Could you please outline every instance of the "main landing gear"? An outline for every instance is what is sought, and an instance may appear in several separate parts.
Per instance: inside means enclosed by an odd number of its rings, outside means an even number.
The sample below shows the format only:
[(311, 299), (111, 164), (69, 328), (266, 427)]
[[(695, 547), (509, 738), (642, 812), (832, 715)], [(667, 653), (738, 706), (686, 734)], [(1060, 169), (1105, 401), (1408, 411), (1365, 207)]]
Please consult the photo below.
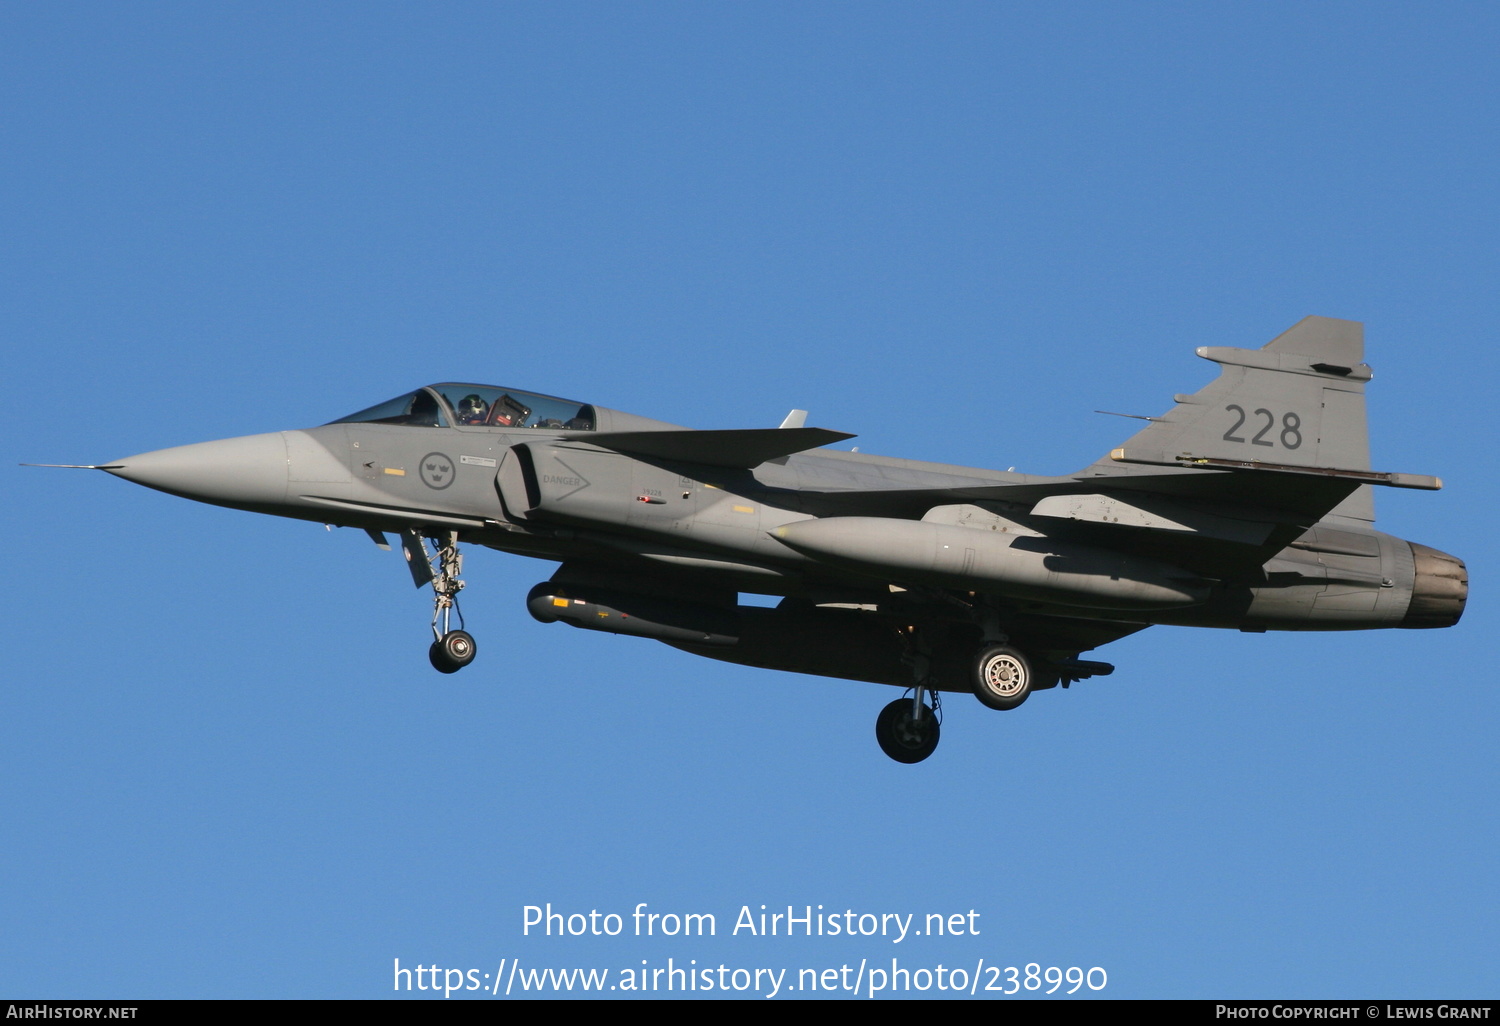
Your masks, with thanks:
[(1034, 679), (1031, 663), (1019, 650), (1005, 645), (986, 645), (981, 647), (973, 666), (972, 688), (979, 701), (991, 709), (1002, 710), (1014, 709), (1025, 701), (1033, 689)]
[[(450, 532), (444, 537), (431, 539), (436, 553), (429, 554), (427, 540), (414, 530), (408, 530), (403, 536), (403, 549), (417, 587), (430, 583), (434, 593), (434, 611), (432, 621), (434, 640), (429, 649), (429, 659), (434, 668), (443, 673), (454, 673), (471, 663), (476, 656), (476, 644), (473, 637), (463, 628), (464, 620), (456, 598), (465, 585), (458, 575), (462, 572), (462, 556), (457, 547), (457, 532)], [(456, 613), (460, 629), (451, 629), (451, 619)]]
[(934, 752), (940, 739), (940, 702), (936, 691), (930, 692), (933, 705), (928, 705), (923, 696), (925, 688), (918, 686), (910, 697), (902, 697), (888, 704), (880, 713), (876, 722), (876, 738), (883, 752), (893, 760), (906, 764), (913, 764), (924, 760)]
[[(941, 709), (937, 678), (932, 674), (932, 653), (920, 630), (909, 628), (903, 632), (906, 646), (903, 660), (910, 668), (914, 682), (907, 695), (887, 705), (877, 717), (876, 735), (882, 751), (895, 761), (912, 765), (931, 756), (940, 739)], [(1044, 690), (1058, 683), (1111, 671), (1109, 665), (1071, 660), (1058, 673), (1049, 662), (1039, 669), (1027, 655), (1006, 643), (1009, 639), (992, 624), (985, 624), (985, 640), (974, 650), (969, 672), (969, 686), (981, 703), (995, 710), (1011, 710), (1024, 703), (1033, 690)]]
[(876, 737), (882, 751), (893, 760), (906, 764), (913, 764), (924, 760), (934, 752), (940, 739), (941, 701), (931, 670), (930, 649), (917, 630), (910, 628), (903, 632), (905, 645), (903, 661), (910, 669), (915, 682), (907, 695), (888, 704), (876, 719)]

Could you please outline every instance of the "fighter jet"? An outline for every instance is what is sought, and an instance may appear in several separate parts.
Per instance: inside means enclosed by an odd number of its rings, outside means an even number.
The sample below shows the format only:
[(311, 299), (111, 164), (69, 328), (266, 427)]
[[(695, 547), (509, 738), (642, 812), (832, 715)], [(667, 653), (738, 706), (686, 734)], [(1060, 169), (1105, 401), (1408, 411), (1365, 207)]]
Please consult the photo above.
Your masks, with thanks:
[[(1451, 555), (1374, 530), (1373, 486), (1439, 489), (1436, 477), (1372, 471), (1368, 452), (1362, 324), (1310, 316), (1259, 349), (1202, 346), (1196, 354), (1220, 366), (1218, 377), (1078, 473), (1056, 478), (935, 464), (823, 448), (855, 436), (805, 425), (805, 412), (795, 409), (777, 429), (694, 430), (586, 403), (492, 385), (441, 382), (318, 426), (147, 452), (92, 469), (200, 502), (364, 530), (382, 548), (397, 536), (416, 584), (433, 592), (431, 664), (447, 674), (473, 663), (478, 649), (459, 612), (463, 545), (479, 545), (561, 564), (525, 600), (537, 621), (657, 640), (699, 656), (757, 667), (878, 683), (904, 689), (876, 718), (877, 742), (898, 763), (919, 763), (939, 744), (942, 693), (969, 692), (991, 710), (1013, 710), (1037, 692), (1112, 673), (1113, 666), (1081, 655), (1157, 623), (1248, 631), (1450, 627), (1459, 621), (1468, 595), (1467, 567)], [(741, 594), (780, 597), (775, 607), (740, 604)]]

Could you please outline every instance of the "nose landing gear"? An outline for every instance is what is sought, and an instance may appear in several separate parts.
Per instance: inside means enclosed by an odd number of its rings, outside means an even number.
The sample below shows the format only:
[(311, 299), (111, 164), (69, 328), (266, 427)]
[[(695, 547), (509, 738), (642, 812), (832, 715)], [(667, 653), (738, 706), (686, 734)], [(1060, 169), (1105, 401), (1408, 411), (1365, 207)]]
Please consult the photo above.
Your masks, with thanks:
[[(435, 552), (429, 555), (427, 540), (414, 528), (403, 533), (403, 549), (415, 583), (419, 587), (430, 583), (434, 594), (434, 611), (432, 621), (434, 640), (429, 649), (429, 661), (439, 672), (452, 674), (472, 662), (476, 654), (475, 639), (464, 629), (464, 620), (456, 598), (465, 585), (458, 575), (462, 572), (462, 556), (457, 547), (457, 532), (448, 532), (446, 536), (432, 539)], [(459, 621), (459, 629), (451, 629), (451, 617), (456, 614)]]
[(475, 640), (465, 630), (459, 629), (442, 634), (429, 648), (429, 659), (434, 668), (443, 673), (454, 673), (470, 663), (476, 654)]

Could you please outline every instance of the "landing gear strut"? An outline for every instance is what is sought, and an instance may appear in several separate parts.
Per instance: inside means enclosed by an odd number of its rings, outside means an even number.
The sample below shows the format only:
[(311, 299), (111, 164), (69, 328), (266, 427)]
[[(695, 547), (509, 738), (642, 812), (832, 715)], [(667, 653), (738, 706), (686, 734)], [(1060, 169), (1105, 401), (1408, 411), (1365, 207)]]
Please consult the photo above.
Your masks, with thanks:
[[(429, 582), (434, 592), (434, 611), (432, 621), (433, 642), (429, 649), (429, 659), (434, 668), (443, 673), (453, 673), (472, 662), (476, 653), (476, 645), (472, 636), (463, 628), (464, 620), (456, 598), (465, 585), (458, 575), (462, 572), (462, 556), (457, 547), (457, 532), (448, 532), (445, 537), (432, 539), (435, 553), (429, 554), (426, 539), (413, 529), (403, 535), (403, 546), (414, 580), (419, 587)], [(451, 619), (456, 613), (460, 629), (451, 629)]]

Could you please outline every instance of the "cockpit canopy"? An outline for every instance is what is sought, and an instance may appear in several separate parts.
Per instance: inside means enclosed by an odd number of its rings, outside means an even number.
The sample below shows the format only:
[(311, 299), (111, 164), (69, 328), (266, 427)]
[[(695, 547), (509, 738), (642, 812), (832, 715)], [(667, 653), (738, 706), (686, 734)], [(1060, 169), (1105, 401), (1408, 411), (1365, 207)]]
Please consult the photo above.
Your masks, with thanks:
[(374, 423), (421, 427), (485, 427), (536, 428), (560, 430), (595, 430), (596, 416), (593, 406), (555, 397), (495, 386), (459, 383), (444, 383), (423, 388), (339, 419), (331, 423)]

